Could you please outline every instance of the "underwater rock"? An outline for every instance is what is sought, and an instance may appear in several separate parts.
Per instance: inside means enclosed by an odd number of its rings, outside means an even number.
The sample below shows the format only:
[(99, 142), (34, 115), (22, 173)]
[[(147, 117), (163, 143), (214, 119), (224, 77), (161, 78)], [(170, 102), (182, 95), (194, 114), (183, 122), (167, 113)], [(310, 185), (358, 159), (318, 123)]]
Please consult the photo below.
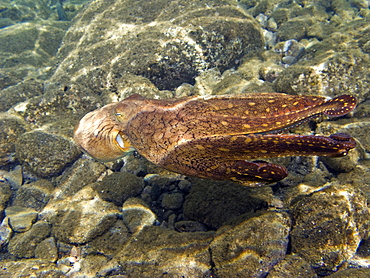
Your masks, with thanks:
[(207, 231), (207, 227), (201, 223), (194, 221), (179, 221), (175, 223), (174, 227), (176, 231), (181, 232), (203, 232)]
[(106, 257), (99, 254), (93, 254), (82, 257), (79, 261), (74, 264), (79, 264), (79, 267), (70, 271), (69, 271), (67, 275), (73, 277), (100, 277), (98, 276), (97, 275), (98, 271), (102, 268), (107, 264), (108, 260)]
[(349, 185), (344, 185), (332, 184), (324, 189), (307, 196), (299, 197), (291, 203), (291, 211), (294, 223), (291, 234), (291, 238), (292, 252), (302, 257), (312, 265), (318, 274), (328, 274), (332, 271), (335, 271), (341, 264), (355, 256), (356, 251), (362, 239), (368, 237), (368, 232), (370, 225), (369, 219), (370, 215), (364, 195), (358, 190)]
[(80, 84), (70, 83), (68, 86), (63, 84), (51, 84), (45, 81), (43, 89), (43, 94), (32, 98), (15, 106), (12, 110), (24, 119), (34, 129), (39, 128), (43, 130), (54, 134), (67, 136), (69, 137), (73, 135), (74, 126), (76, 125), (80, 117), (90, 111), (98, 108), (102, 105), (100, 97), (97, 94), (97, 92), (93, 92)]
[(289, 39), (289, 40), (280, 43), (276, 45), (275, 44), (274, 50), (278, 52), (281, 55), (281, 59), (282, 63), (287, 65), (291, 65), (297, 62), (303, 56), (305, 52), (305, 48), (303, 44), (298, 42), (297, 41), (293, 39)]
[(291, 20), (289, 20), (280, 25), (278, 29), (278, 36), (281, 41), (283, 41), (291, 39), (300, 40), (306, 36), (307, 34), (307, 30), (309, 26), (308, 22), (307, 24), (307, 19), (295, 18)]
[[(191, 178), (192, 183), (192, 187), (189, 194), (187, 196), (184, 205), (184, 216), (188, 219), (200, 222), (212, 228), (219, 228), (226, 222), (247, 212), (253, 212), (268, 206), (267, 205), (266, 201), (256, 196), (253, 189), (235, 184), (231, 182), (221, 181), (214, 181)], [(263, 196), (262, 192), (266, 193), (266, 196), (269, 196), (271, 188), (257, 188)]]
[(338, 175), (338, 180), (339, 180), (344, 184), (353, 184), (364, 194), (367, 199), (367, 203), (370, 203), (370, 164), (369, 162), (363, 165), (364, 166), (357, 167), (352, 171), (348, 173), (342, 173)]
[(331, 169), (338, 173), (349, 172), (357, 167), (360, 159), (366, 159), (366, 153), (370, 151), (370, 142), (368, 134), (370, 130), (370, 122), (353, 119), (341, 119), (343, 120), (332, 122), (328, 121), (319, 123), (317, 126), (316, 131), (319, 134), (327, 134), (330, 132), (341, 133), (345, 133), (353, 135), (358, 142), (357, 147), (354, 151), (350, 152), (349, 155), (338, 159), (337, 160), (329, 157), (320, 157), (320, 161), (321, 160)]
[(111, 202), (118, 206), (122, 206), (123, 202), (124, 202), (130, 198), (138, 195), (142, 191), (144, 187), (144, 183), (143, 179), (133, 174), (126, 172), (115, 172), (103, 178), (101, 182), (96, 184), (94, 187), (99, 194), (102, 199), (106, 201)]
[(50, 8), (48, 6), (47, 1), (39, 0), (30, 1), (24, 0), (19, 0), (15, 3), (11, 3), (15, 1), (2, 1), (1, 6), (1, 18), (6, 18), (10, 19), (14, 22), (22, 22), (29, 21), (37, 19), (47, 19), (51, 12)]
[(42, 94), (42, 83), (36, 80), (30, 79), (16, 84), (0, 90), (0, 96), (1, 100), (0, 105), (0, 112), (5, 112), (13, 106), (28, 99)]
[(106, 167), (101, 163), (88, 159), (84, 158), (80, 158), (69, 168), (62, 175), (58, 176), (55, 180), (55, 189), (53, 193), (54, 200), (59, 200), (67, 198), (72, 196), (80, 190), (86, 186), (92, 184), (97, 181), (100, 176), (106, 171)]
[(329, 278), (355, 278), (353, 277), (360, 278), (368, 278), (370, 275), (370, 269), (368, 268), (361, 268), (359, 269), (348, 269), (339, 271), (331, 275), (327, 276)]
[(287, 255), (284, 259), (274, 266), (272, 270), (269, 272), (268, 277), (271, 278), (294, 277), (315, 278), (319, 277), (314, 271), (310, 264), (301, 257), (297, 255), (293, 254), (294, 255)]
[(173, 92), (167, 91), (161, 91), (148, 79), (142, 76), (138, 76), (133, 74), (128, 73), (116, 80), (116, 91), (112, 91), (108, 89), (103, 90), (101, 97), (104, 103), (108, 103), (115, 102), (119, 101), (131, 95), (135, 94), (139, 94), (145, 97), (150, 98), (158, 98), (159, 96), (162, 98), (170, 98), (174, 96)]
[[(50, 81), (58, 84), (63, 76), (69, 76), (72, 80), (85, 85), (91, 89), (99, 92), (108, 85), (114, 92), (120, 78), (126, 74), (140, 75), (146, 77), (160, 89), (173, 89), (184, 83), (194, 83), (195, 76), (200, 72), (208, 68), (218, 67), (222, 71), (237, 65), (237, 60), (250, 51), (262, 48), (264, 44), (262, 32), (257, 22), (233, 1), (225, 2), (221, 0), (207, 2), (196, 0), (187, 1), (179, 0), (169, 2), (165, 0), (132, 2), (127, 0), (109, 1), (96, 0), (89, 3), (81, 13), (76, 16), (74, 23), (64, 37), (63, 45), (59, 51), (60, 64)], [(86, 84), (91, 81), (92, 88)]]
[(122, 209), (122, 215), (123, 221), (130, 231), (131, 233), (135, 233), (142, 230), (145, 226), (149, 226), (153, 225), (156, 219), (156, 215), (153, 213), (145, 202), (138, 198), (131, 198), (124, 202)]
[(87, 243), (87, 249), (89, 254), (102, 254), (107, 257), (112, 258), (116, 253), (120, 251), (123, 246), (129, 239), (131, 235), (130, 232), (124, 223), (123, 220), (119, 219), (115, 223), (110, 229), (100, 236), (97, 237), (91, 241)]
[(9, 171), (9, 172), (4, 170), (0, 170), (0, 173), (3, 179), (10, 184), (12, 190), (17, 190), (22, 186), (23, 182), (23, 170), (21, 166), (22, 165), (16, 165), (13, 170)]
[(2, 112), (0, 115), (0, 167), (14, 161), (15, 159), (15, 148), (16, 142), (21, 135), (27, 131), (27, 127), (23, 120), (17, 117), (8, 115)]
[[(22, 22), (0, 29), (0, 61), (1, 73), (16, 77), (21, 80), (39, 77), (43, 75), (47, 76), (48, 72), (55, 61), (54, 57), (62, 41), (65, 31), (68, 27), (69, 23), (60, 23), (45, 21)], [(5, 86), (0, 86), (1, 90)]]
[[(366, 159), (367, 157), (366, 153), (370, 153), (370, 138), (368, 135), (370, 131), (370, 122), (366, 118), (362, 119), (347, 119), (345, 118), (340, 121), (330, 122), (331, 121), (322, 122), (317, 125), (317, 132), (321, 134), (329, 133), (334, 131), (337, 132), (344, 132), (353, 135), (355, 139), (359, 142), (357, 148), (357, 152), (356, 156), (352, 158), (352, 164), (358, 165), (358, 161), (354, 158), (361, 159)], [(353, 154), (356, 152), (352, 152)]]
[(96, 192), (91, 187), (87, 186), (81, 190), (72, 197), (61, 200), (56, 200), (50, 201), (40, 214), (40, 218), (47, 220), (52, 224), (53, 230), (53, 234), (60, 240), (71, 243), (82, 244), (87, 242), (102, 234), (110, 228), (115, 223), (120, 212), (112, 203), (102, 200)]
[(9, 253), (14, 255), (19, 258), (31, 258), (35, 256), (35, 252), (36, 246), (46, 238), (48, 237), (51, 231), (51, 228), (49, 223), (43, 221), (39, 221), (33, 225), (31, 229), (23, 233), (18, 233), (13, 236), (9, 243), (8, 248)]
[(49, 237), (40, 242), (37, 246), (35, 250), (35, 258), (45, 260), (51, 262), (56, 262), (58, 259), (58, 250), (54, 237)]
[(69, 140), (64, 137), (50, 134), (40, 131), (34, 131), (23, 134), (16, 143), (16, 156), (26, 168), (38, 176), (43, 177), (48, 177), (53, 176), (61, 172), (65, 167), (68, 164), (75, 160), (79, 156), (81, 152), (79, 148)]
[(39, 180), (31, 183), (25, 184), (18, 190), (15, 198), (12, 204), (15, 206), (21, 206), (35, 209), (37, 211), (41, 211), (43, 207), (47, 204), (50, 199), (52, 195), (51, 195), (54, 189), (53, 185), (50, 181), (43, 179)]
[(170, 210), (174, 210), (179, 209), (182, 207), (184, 199), (183, 194), (178, 192), (174, 192), (176, 193), (165, 193), (162, 195), (162, 199), (161, 206), (165, 209)]
[(267, 212), (267, 213), (248, 219), (234, 226), (219, 229), (214, 239), (210, 245), (210, 251), (215, 267), (215, 273), (217, 277), (233, 277), (266, 277), (266, 275), (272, 268), (275, 265), (284, 258), (288, 247), (290, 227), (291, 225), (289, 216), (285, 213)]
[(2, 221), (0, 225), (0, 250), (6, 245), (7, 245), (10, 239), (13, 234), (13, 230), (11, 228), (9, 224), (9, 217), (5, 217)]
[(18, 232), (23, 232), (28, 231), (36, 220), (38, 213), (34, 210), (29, 208), (18, 206), (11, 206), (7, 208), (6, 207), (5, 212), (6, 216), (9, 218), (9, 222), (11, 227), (13, 231)]
[(4, 210), (12, 194), (11, 186), (10, 185), (2, 175), (1, 171), (0, 173), (0, 213), (3, 214), (3, 210)]
[(65, 277), (64, 273), (60, 270), (58, 268), (54, 263), (48, 262), (44, 260), (26, 259), (15, 261), (2, 261), (0, 271), (0, 277), (15, 277), (13, 278), (29, 277), (33, 275), (41, 277)]
[[(275, 81), (274, 85), (274, 89), (278, 91), (296, 95), (306, 95), (313, 94), (333, 97), (342, 94), (344, 91), (349, 92), (361, 100), (367, 91), (368, 84), (370, 81), (369, 68), (370, 60), (368, 56), (357, 49), (351, 49), (344, 51), (335, 51), (336, 47), (320, 49), (319, 44), (315, 44), (306, 49), (306, 53), (301, 60), (281, 72)], [(316, 55), (314, 57), (308, 58), (312, 55)]]
[(172, 230), (164, 229), (157, 226), (147, 226), (139, 233), (135, 234), (116, 257), (118, 261), (126, 271), (127, 277), (161, 277), (165, 276), (172, 277), (184, 277), (188, 278), (197, 277), (204, 277), (211, 270), (211, 258), (209, 250), (209, 244), (213, 237), (213, 232), (183, 233), (179, 233)]

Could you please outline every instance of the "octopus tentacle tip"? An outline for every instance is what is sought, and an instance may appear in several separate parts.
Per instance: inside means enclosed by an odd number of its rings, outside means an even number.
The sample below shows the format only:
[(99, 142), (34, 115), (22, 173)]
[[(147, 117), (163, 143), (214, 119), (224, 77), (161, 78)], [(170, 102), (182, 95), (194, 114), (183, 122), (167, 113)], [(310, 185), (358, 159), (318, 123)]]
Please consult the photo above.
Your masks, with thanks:
[(356, 98), (350, 95), (343, 95), (338, 97), (337, 97), (330, 100), (325, 103), (325, 105), (329, 108), (323, 113), (331, 117), (339, 117), (347, 114), (352, 111), (356, 108), (357, 102)]

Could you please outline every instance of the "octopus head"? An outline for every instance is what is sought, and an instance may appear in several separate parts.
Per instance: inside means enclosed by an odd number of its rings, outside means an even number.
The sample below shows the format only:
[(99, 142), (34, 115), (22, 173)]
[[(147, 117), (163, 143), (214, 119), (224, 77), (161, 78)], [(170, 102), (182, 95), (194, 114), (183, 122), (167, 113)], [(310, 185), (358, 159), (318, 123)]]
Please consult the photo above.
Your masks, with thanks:
[(74, 141), (84, 152), (98, 160), (106, 162), (115, 160), (123, 156), (128, 152), (132, 151), (133, 149), (127, 138), (122, 131), (122, 125), (116, 118), (115, 108), (116, 104), (109, 104), (99, 109), (86, 114), (80, 121), (76, 127), (74, 133)]

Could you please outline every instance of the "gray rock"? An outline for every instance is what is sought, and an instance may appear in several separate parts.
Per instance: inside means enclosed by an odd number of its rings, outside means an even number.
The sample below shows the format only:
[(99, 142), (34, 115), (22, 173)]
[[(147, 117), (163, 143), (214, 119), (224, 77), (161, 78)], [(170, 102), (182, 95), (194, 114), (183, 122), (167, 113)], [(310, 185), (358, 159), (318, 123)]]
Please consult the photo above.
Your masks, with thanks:
[(172, 176), (157, 174), (149, 174), (144, 177), (144, 179), (145, 183), (153, 188), (152, 191), (152, 198), (156, 200), (158, 196), (159, 198), (160, 193), (164, 191), (164, 192), (172, 190), (176, 187), (175, 186), (176, 177)]
[(365, 196), (367, 198), (367, 202), (370, 203), (370, 163), (366, 163), (363, 167), (357, 167), (352, 171), (348, 173), (342, 173), (338, 175), (338, 180), (345, 184), (352, 184), (356, 186)]
[(16, 147), (16, 153), (17, 157), (27, 169), (39, 176), (44, 177), (49, 177), (60, 173), (66, 166), (68, 164), (75, 160), (80, 153), (78, 147), (69, 140), (63, 137), (50, 134), (40, 131), (32, 131), (22, 135), (17, 142)]
[(156, 215), (152, 212), (146, 203), (140, 199), (136, 198), (131, 198), (124, 202), (122, 209), (122, 213), (123, 221), (130, 231), (131, 233), (135, 233), (142, 230), (145, 226), (149, 226), (153, 225), (156, 219)]
[(180, 222), (176, 222), (174, 226), (175, 230), (179, 232), (203, 232), (207, 231), (207, 230), (206, 226), (201, 223), (194, 221), (178, 221)]
[(144, 187), (144, 183), (143, 179), (135, 175), (128, 172), (115, 172), (105, 177), (100, 183), (95, 185), (95, 189), (99, 194), (102, 199), (113, 203), (118, 206), (122, 206), (123, 202), (132, 197), (134, 197), (140, 194)]
[(161, 277), (165, 276), (174, 277), (184, 277), (188, 278), (197, 277), (203, 277), (210, 273), (211, 265), (211, 259), (209, 249), (209, 244), (213, 237), (213, 232), (201, 233), (179, 233), (172, 230), (164, 229), (157, 226), (147, 226), (141, 232), (134, 235), (117, 256), (117, 260), (126, 271), (127, 277)]
[(187, 180), (180, 180), (180, 183), (179, 181), (178, 186), (181, 191), (185, 193), (189, 193), (189, 192), (191, 188), (191, 183)]
[(13, 231), (18, 232), (24, 232), (29, 230), (32, 226), (34, 222), (35, 222), (38, 215), (37, 211), (34, 210), (29, 208), (18, 206), (11, 206), (7, 208), (6, 207), (5, 213), (9, 220), (10, 225)]
[[(247, 212), (253, 212), (267, 206), (267, 202), (255, 195), (256, 191), (250, 188), (237, 185), (231, 182), (221, 181), (214, 181), (191, 178), (192, 186), (190, 193), (187, 196), (184, 205), (184, 215), (187, 219), (197, 221), (203, 223), (212, 228), (219, 228), (226, 222)], [(264, 192), (268, 196), (271, 194), (270, 189), (264, 188), (258, 188), (262, 198)]]
[(19, 258), (33, 258), (35, 255), (35, 250), (37, 245), (50, 235), (51, 229), (50, 225), (46, 222), (40, 221), (33, 225), (31, 229), (26, 232), (17, 234), (10, 240), (8, 247), (8, 251), (12, 254)]
[(61, 175), (55, 179), (55, 190), (53, 194), (54, 199), (60, 200), (69, 197), (71, 197), (84, 187), (97, 181), (100, 176), (106, 171), (106, 167), (101, 163), (100, 163), (88, 158), (82, 158), (77, 160), (74, 164)]
[(0, 112), (5, 112), (13, 106), (28, 99), (32, 97), (37, 96), (42, 94), (42, 83), (38, 81), (34, 80), (26, 80), (16, 84), (12, 86), (7, 87), (0, 91), (0, 96), (1, 100), (0, 107)]
[(332, 96), (337, 96), (345, 92), (349, 92), (355, 96), (362, 98), (366, 92), (367, 85), (370, 80), (368, 73), (369, 56), (358, 49), (350, 49), (339, 52), (339, 46), (335, 45), (328, 47), (322, 46), (319, 43), (306, 49), (306, 53), (301, 60), (286, 69), (280, 73), (274, 84), (276, 91), (284, 92), (292, 94), (298, 94)]
[(80, 84), (71, 84), (67, 85), (63, 84), (53, 84), (53, 87), (50, 83), (46, 82), (43, 85), (43, 90), (42, 95), (34, 97), (14, 107), (14, 111), (19, 115), (34, 128), (38, 128), (48, 133), (70, 137), (72, 138), (74, 127), (83, 115), (90, 111), (100, 107), (102, 105), (101, 100), (97, 93), (92, 91)]
[(23, 183), (23, 170), (21, 166), (19, 165), (17, 165), (13, 170), (8, 172), (3, 170), (0, 170), (0, 172), (3, 177), (10, 185), (12, 190), (18, 190), (21, 186)]
[(327, 276), (329, 278), (354, 278), (352, 277), (361, 278), (368, 278), (370, 275), (370, 269), (368, 268), (361, 268), (359, 269), (349, 269), (341, 270), (331, 275)]
[(79, 269), (75, 271), (71, 271), (67, 274), (69, 275), (75, 275), (79, 277), (96, 277), (97, 272), (103, 267), (107, 264), (108, 258), (99, 254), (95, 254), (93, 255), (89, 255), (80, 260), (79, 265), (80, 263), (80, 269)]
[(0, 173), (0, 213), (3, 213), (3, 211), (5, 208), (12, 194), (11, 188), (10, 185), (2, 175), (2, 173)]
[(3, 10), (2, 15), (3, 18), (8, 18), (15, 22), (21, 22), (33, 20), (40, 18), (41, 19), (47, 19), (51, 12), (49, 7), (46, 2), (41, 0), (37, 0), (30, 2), (23, 0), (18, 0), (16, 5), (12, 4), (7, 1), (3, 1), (2, 6)]
[(87, 252), (90, 254), (102, 254), (107, 257), (112, 258), (116, 253), (120, 251), (124, 244), (129, 240), (130, 234), (129, 230), (125, 225), (123, 221), (119, 219), (110, 229), (100, 236), (97, 237), (90, 242), (87, 243)]
[(163, 194), (161, 205), (163, 208), (168, 209), (175, 210), (181, 208), (183, 204), (184, 198), (182, 193), (167, 193)]
[[(164, 0), (131, 2), (126, 0), (122, 0), (111, 2), (96, 0), (89, 4), (75, 19), (74, 23), (65, 36), (63, 46), (59, 52), (59, 59), (64, 59), (53, 76), (52, 82), (59, 82), (67, 76), (88, 87), (98, 91), (109, 83), (112, 89), (120, 83), (120, 78), (126, 74), (132, 74), (144, 76), (150, 80), (160, 89), (173, 89), (184, 83), (194, 83), (194, 78), (199, 72), (208, 68), (217, 67), (222, 71), (235, 66), (237, 60), (249, 51), (260, 48), (264, 45), (262, 32), (257, 22), (242, 9), (238, 7), (236, 2), (216, 0), (208, 3), (196, 0), (189, 1), (179, 0), (169, 2)], [(81, 32), (81, 28), (89, 28), (89, 33)], [(80, 51), (75, 51), (77, 46)]]
[(64, 273), (53, 263), (42, 260), (26, 259), (14, 261), (2, 261), (1, 264), (2, 268), (0, 273), (1, 277), (12, 277), (17, 278), (26, 277), (32, 275), (38, 276), (40, 277), (44, 276), (49, 277), (65, 277)]
[(126, 273), (122, 266), (115, 260), (111, 260), (108, 262), (103, 266), (102, 267), (96, 275), (99, 277), (99, 276), (103, 277), (107, 277), (110, 275), (113, 277), (121, 278), (119, 277), (125, 278), (127, 277)]
[[(64, 34), (69, 24), (65, 23), (49, 21), (33, 21), (32, 23), (28, 22), (20, 22), (2, 29), (0, 33), (0, 49), (2, 49), (0, 56), (0, 64), (1, 68), (0, 72), (14, 76), (20, 80), (33, 77), (33, 78), (48, 74), (50, 67), (54, 62), (54, 57), (61, 43)], [(45, 3), (44, 1), (38, 0), (39, 4), (41, 2)], [(6, 86), (0, 86), (2, 90)], [(15, 98), (19, 98), (17, 95)]]
[(43, 219), (47, 219), (53, 226), (53, 232), (57, 238), (63, 241), (71, 243), (82, 244), (87, 242), (102, 234), (109, 229), (116, 222), (119, 211), (113, 204), (102, 200), (96, 192), (92, 188), (87, 186), (74, 195), (72, 198), (67, 198), (63, 200), (51, 200), (41, 213), (40, 218)]
[(16, 142), (21, 135), (27, 131), (27, 128), (25, 123), (21, 118), (5, 114), (1, 114), (0, 117), (0, 167), (14, 161), (15, 159), (15, 146)]
[(228, 277), (231, 273), (233, 277), (265, 277), (272, 267), (284, 258), (287, 250), (291, 225), (289, 216), (285, 213), (269, 212), (246, 220), (235, 226), (222, 228), (218, 232), (210, 246), (213, 261), (215, 265), (215, 274), (221, 277)]
[(291, 39), (300, 40), (306, 36), (309, 25), (307, 22), (307, 19), (301, 19), (297, 18), (284, 22), (278, 29), (278, 35), (279, 39), (283, 41)]
[(349, 185), (330, 184), (327, 188), (304, 197), (300, 197), (292, 202), (291, 211), (293, 218), (294, 225), (291, 234), (291, 239), (292, 251), (302, 257), (307, 261), (316, 269), (317, 273), (325, 274), (337, 269), (337, 267), (353, 257), (362, 239), (368, 237), (369, 223), (370, 215), (364, 195), (356, 189)]
[(316, 278), (318, 277), (314, 270), (306, 260), (299, 256), (294, 254), (292, 255), (287, 255), (284, 259), (274, 266), (274, 268), (269, 272), (268, 277), (272, 278), (293, 277)]
[(40, 242), (37, 246), (35, 250), (35, 258), (45, 260), (51, 262), (56, 262), (58, 259), (58, 250), (54, 237), (49, 237)]
[(9, 218), (7, 217), (5, 217), (1, 223), (0, 226), (0, 250), (6, 245), (7, 245), (13, 233), (13, 232), (9, 224)]
[(53, 193), (54, 188), (51, 182), (42, 178), (41, 180), (27, 184), (25, 184), (18, 190), (15, 198), (12, 204), (15, 206), (21, 206), (35, 209), (37, 211), (41, 211), (43, 207), (47, 204), (51, 197), (52, 191)]

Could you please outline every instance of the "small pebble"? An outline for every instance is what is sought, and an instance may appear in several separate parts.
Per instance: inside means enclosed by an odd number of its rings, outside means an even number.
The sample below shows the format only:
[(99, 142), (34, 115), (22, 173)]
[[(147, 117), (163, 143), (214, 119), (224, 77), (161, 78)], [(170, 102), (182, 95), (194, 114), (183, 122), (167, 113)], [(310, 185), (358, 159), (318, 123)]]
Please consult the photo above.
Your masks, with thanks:
[(180, 193), (164, 193), (163, 196), (162, 202), (161, 204), (163, 208), (168, 209), (178, 209), (182, 206), (184, 199), (183, 195)]
[(12, 207), (8, 207), (5, 211), (6, 216), (9, 217), (9, 222), (12, 229), (16, 232), (24, 232), (29, 230), (32, 226), (34, 222), (35, 222), (38, 215), (37, 211), (27, 208), (19, 206), (10, 206)]

